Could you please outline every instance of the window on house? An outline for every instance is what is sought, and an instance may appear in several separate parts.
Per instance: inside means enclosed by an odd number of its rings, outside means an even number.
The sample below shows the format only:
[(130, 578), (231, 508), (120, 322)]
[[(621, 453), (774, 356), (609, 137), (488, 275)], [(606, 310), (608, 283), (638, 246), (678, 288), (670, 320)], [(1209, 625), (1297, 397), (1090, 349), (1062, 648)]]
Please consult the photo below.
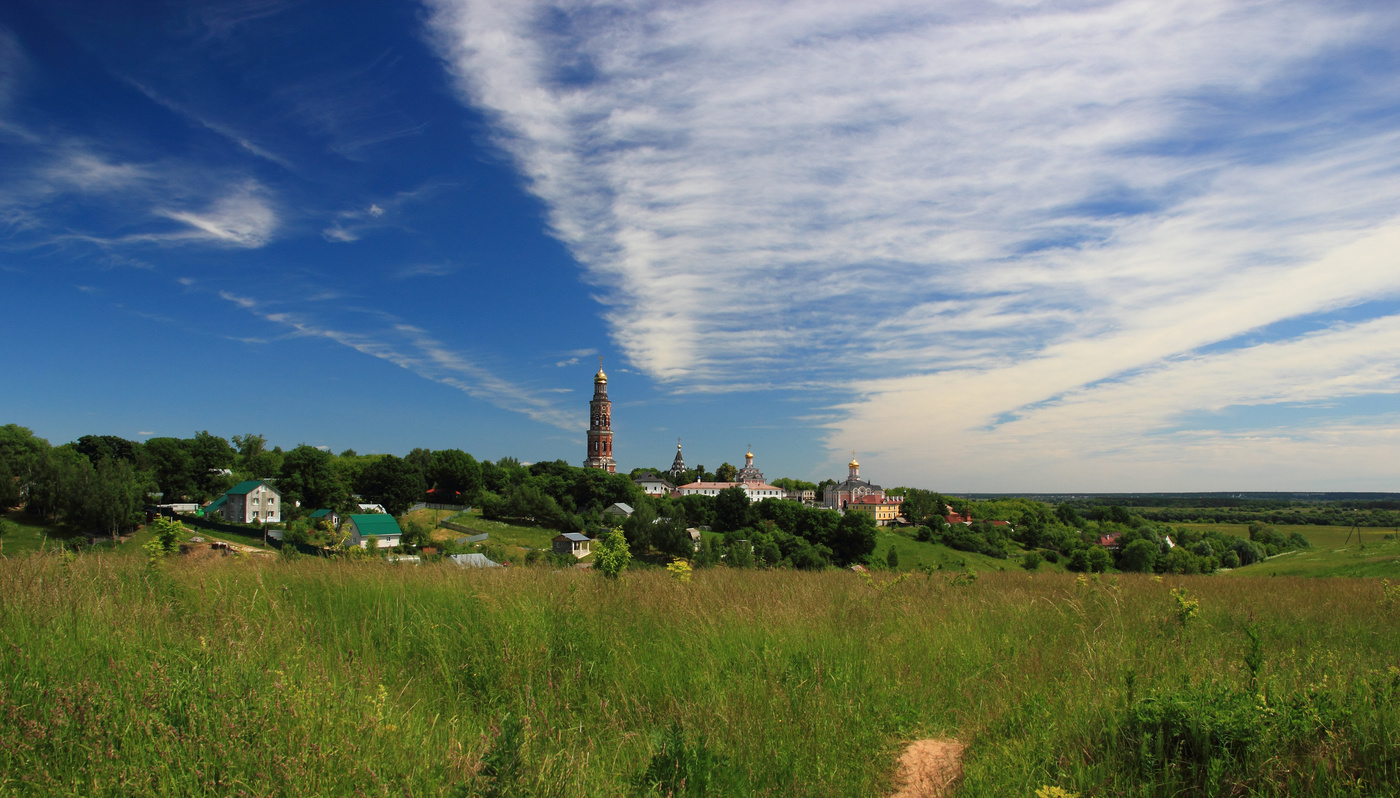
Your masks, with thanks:
[(259, 516), (259, 515), (257, 511), (253, 511), (252, 514), (252, 518), (256, 520)]
[(259, 499), (255, 497), (251, 500), (253, 505), (258, 505), (259, 503)]

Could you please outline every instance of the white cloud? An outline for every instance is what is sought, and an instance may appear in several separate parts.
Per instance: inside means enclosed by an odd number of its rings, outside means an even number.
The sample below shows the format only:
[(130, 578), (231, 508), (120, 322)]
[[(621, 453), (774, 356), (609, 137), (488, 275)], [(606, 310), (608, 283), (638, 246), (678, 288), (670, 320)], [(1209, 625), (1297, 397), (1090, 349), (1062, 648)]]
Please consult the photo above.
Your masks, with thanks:
[[(1007, 446), (1020, 459), (1059, 463), (1027, 474), (1132, 482), (1115, 450), (1156, 457), (1131, 421), (1141, 415), (1157, 424), (1232, 394), (1226, 372), (1204, 369), (1196, 390), (1165, 389), (1158, 403), (1099, 384), (1137, 385), (1140, 373), (1167, 374), (1197, 361), (1196, 350), (1280, 321), (1400, 295), (1396, 219), (1400, 217), (1400, 133), (1390, 123), (1400, 76), (1358, 63), (1369, 52), (1395, 52), (1400, 10), (1392, 6), (1202, 0), (1128, 0), (1019, 6), (912, 2), (652, 5), (436, 0), (432, 28), (468, 99), (497, 119), (499, 138), (549, 209), (550, 224), (601, 287), (616, 341), (633, 364), (683, 390), (844, 384), (856, 397), (833, 424), (831, 448), (889, 451), (891, 470), (913, 481), (941, 467), (945, 439)], [(1077, 423), (1050, 408), (1093, 405), (1105, 422), (1097, 454), (1081, 453), (1067, 432)], [(1393, 391), (1387, 377), (1348, 379), (1325, 370), (1290, 374), (1337, 390)], [(1390, 356), (1384, 335), (1344, 340), (1352, 367)], [(1013, 446), (1011, 435), (1036, 418), (1065, 425)], [(1235, 374), (1269, 361), (1269, 350), (1255, 345), (1236, 354)], [(964, 487), (1000, 489), (998, 471), (988, 468)], [(1239, 445), (1243, 452), (1285, 450), (1271, 438)], [(1275, 380), (1262, 405), (1293, 395)], [(1009, 412), (1022, 421), (991, 424)]]
[(195, 231), (165, 237), (170, 240), (204, 240), (251, 248), (261, 247), (266, 244), (278, 225), (277, 215), (264, 198), (258, 185), (250, 182), (214, 202), (207, 211), (200, 213), (185, 211), (159, 210), (158, 214), (191, 226)]
[(500, 378), (465, 355), (453, 350), (422, 328), (399, 322), (387, 314), (374, 313), (383, 323), (375, 329), (365, 331), (341, 329), (324, 324), (309, 314), (276, 310), (276, 305), (220, 290), (220, 297), (270, 322), (287, 328), (292, 335), (323, 338), (394, 364), (423, 378), (449, 386), (501, 409), (521, 413), (536, 421), (566, 430), (575, 430), (580, 422), (577, 412), (562, 409), (546, 395), (552, 391), (534, 389)]

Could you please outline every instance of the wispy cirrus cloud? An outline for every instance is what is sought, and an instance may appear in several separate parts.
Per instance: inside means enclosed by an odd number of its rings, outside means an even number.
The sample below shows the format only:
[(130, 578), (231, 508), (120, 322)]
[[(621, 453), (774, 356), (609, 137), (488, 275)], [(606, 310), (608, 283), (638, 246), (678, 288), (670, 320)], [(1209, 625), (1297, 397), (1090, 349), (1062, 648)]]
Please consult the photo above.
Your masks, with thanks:
[[(1400, 71), (1400, 9), (1372, 4), (1112, 0), (1078, 3), (928, 5), (916, 2), (652, 5), (435, 0), (431, 28), (468, 101), (494, 115), (498, 138), (548, 207), (550, 224), (602, 289), (613, 334), (634, 364), (681, 389), (821, 384), (850, 392), (829, 438), (833, 447), (885, 451), (895, 473), (928, 474), (940, 461), (927, 440), (1014, 447), (1016, 430), (1069, 404), (1093, 408), (1115, 433), (1089, 452), (1045, 431), (1019, 456), (1115, 463), (1107, 453), (1144, 445), (1142, 417), (1156, 424), (1212, 406), (1229, 388), (1169, 391), (1149, 413), (1120, 387), (1204, 361), (1203, 349), (1282, 322), (1400, 294), (1392, 229), (1400, 217)], [(1345, 364), (1387, 357), (1385, 337), (1337, 334)], [(1261, 345), (1234, 344), (1234, 369), (1274, 362)], [(1339, 386), (1326, 369), (1292, 378)], [(1113, 476), (1088, 465), (1056, 473)], [(990, 470), (965, 487), (997, 487)], [(1391, 391), (1390, 383), (1359, 381), (1365, 391)]]
[(290, 335), (323, 338), (394, 364), (425, 379), (447, 385), (501, 409), (521, 413), (535, 421), (572, 431), (579, 426), (578, 414), (561, 408), (549, 397), (550, 389), (532, 389), (499, 377), (467, 356), (454, 350), (421, 327), (401, 322), (390, 314), (378, 312), (372, 315), (380, 322), (368, 330), (349, 330), (323, 323), (312, 314), (279, 310), (279, 305), (226, 291), (219, 291), (220, 297), (257, 316), (287, 329)]

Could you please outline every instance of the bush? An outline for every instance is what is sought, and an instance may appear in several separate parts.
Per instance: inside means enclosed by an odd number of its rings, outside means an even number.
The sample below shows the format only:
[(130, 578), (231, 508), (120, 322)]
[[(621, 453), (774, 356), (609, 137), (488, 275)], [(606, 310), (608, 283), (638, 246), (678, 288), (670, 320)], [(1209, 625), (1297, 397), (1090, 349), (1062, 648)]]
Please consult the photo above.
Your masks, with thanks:
[(1049, 563), (1054, 564), (1059, 562), (1060, 558), (1059, 552), (1053, 549), (1044, 551), (1043, 556), (1044, 560)]
[(1035, 572), (1041, 564), (1043, 559), (1040, 553), (1034, 551), (1025, 555), (1022, 559), (1021, 565), (1026, 570)]
[(632, 558), (631, 553), (624, 536), (620, 530), (616, 529), (600, 535), (593, 548), (594, 568), (608, 578), (615, 579), (627, 568)]
[(1131, 542), (1124, 549), (1119, 562), (1119, 567), (1122, 571), (1145, 573), (1151, 573), (1154, 569), (1159, 551), (1158, 544), (1146, 539), (1139, 539)]

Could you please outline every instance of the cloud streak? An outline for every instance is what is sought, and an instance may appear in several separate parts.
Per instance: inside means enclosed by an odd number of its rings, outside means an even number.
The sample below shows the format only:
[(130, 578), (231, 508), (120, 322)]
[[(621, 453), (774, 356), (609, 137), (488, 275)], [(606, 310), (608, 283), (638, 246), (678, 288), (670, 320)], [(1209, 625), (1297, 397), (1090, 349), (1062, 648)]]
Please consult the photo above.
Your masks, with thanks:
[[(829, 437), (833, 448), (887, 451), (891, 470), (914, 479), (939, 467), (927, 441), (955, 438), (1049, 462), (1069, 456), (1083, 467), (1030, 470), (1046, 480), (1058, 473), (1112, 481), (1125, 450), (1156, 458), (1136, 421), (1158, 425), (1236, 395), (1226, 373), (1201, 366), (1228, 357), (1236, 374), (1266, 371), (1276, 351), (1259, 345), (1207, 357), (1200, 350), (1282, 321), (1400, 294), (1395, 228), (1400, 217), (1400, 133), (1394, 125), (1400, 76), (1359, 58), (1396, 58), (1400, 11), (1386, 6), (1189, 0), (999, 5), (915, 2), (649, 5), (435, 0), (431, 29), (467, 100), (494, 115), (498, 137), (549, 210), (550, 226), (600, 286), (615, 339), (635, 365), (679, 390), (822, 384), (850, 392)], [(1388, 355), (1386, 336), (1331, 333), (1335, 361), (1354, 367)], [(1388, 379), (1345, 379), (1318, 361), (1289, 379), (1335, 390), (1394, 391)], [(1187, 374), (1199, 385), (1150, 402), (1122, 386), (1149, 384), (1148, 375)], [(1091, 448), (1076, 447), (1065, 407), (1093, 408), (1103, 422)], [(1292, 401), (1284, 383), (1265, 380), (1275, 393), (1238, 398), (1258, 404)], [(1036, 426), (1035, 447), (1016, 442), (1021, 431), (1054, 418), (1062, 432)], [(997, 473), (986, 470), (964, 487), (999, 489)], [(1188, 478), (1164, 467), (1150, 476)], [(1257, 450), (1287, 449), (1273, 438)]]
[(576, 430), (580, 422), (577, 413), (564, 410), (544, 394), (551, 392), (532, 390), (501, 378), (454, 350), (422, 328), (401, 322), (385, 314), (380, 314), (384, 323), (376, 329), (368, 331), (345, 330), (323, 324), (309, 314), (277, 310), (275, 305), (227, 291), (219, 291), (220, 297), (257, 316), (285, 328), (294, 336), (322, 338), (396, 365), (418, 376), (453, 388), (501, 409), (520, 413), (535, 421), (569, 431)]

